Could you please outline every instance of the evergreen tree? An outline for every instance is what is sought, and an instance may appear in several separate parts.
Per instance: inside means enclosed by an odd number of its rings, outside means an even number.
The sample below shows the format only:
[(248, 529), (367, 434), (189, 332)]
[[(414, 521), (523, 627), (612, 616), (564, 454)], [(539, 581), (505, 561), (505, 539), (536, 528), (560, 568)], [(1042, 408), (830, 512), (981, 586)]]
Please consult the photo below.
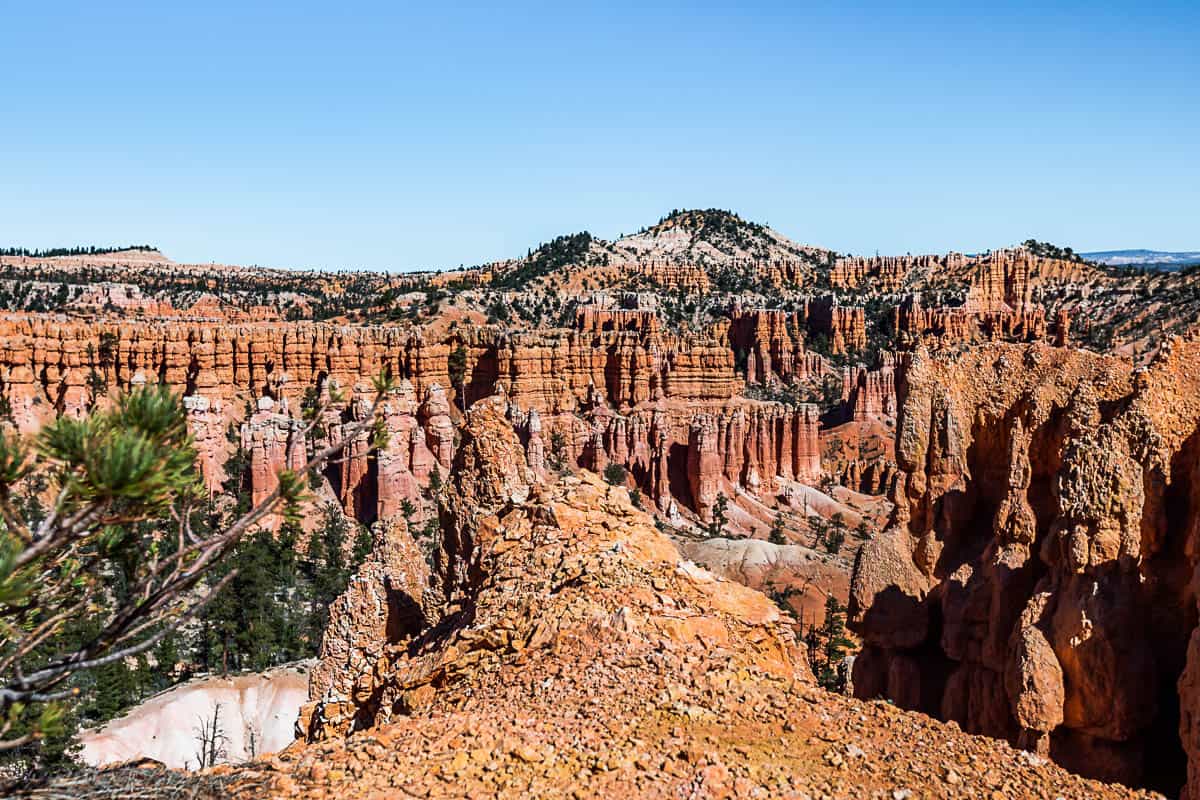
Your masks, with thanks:
[(561, 472), (565, 468), (566, 454), (566, 440), (564, 434), (558, 430), (553, 430), (550, 435), (550, 443), (548, 456), (547, 460), (551, 468), (557, 472)]
[(720, 537), (723, 533), (728, 520), (727, 515), (728, 501), (724, 494), (719, 494), (714, 505), (712, 519), (708, 525), (706, 531), (710, 538)]
[(370, 550), (369, 534), (364, 535), (365, 529), (356, 530), (352, 546), (348, 541), (352, 526), (336, 503), (329, 503), (324, 508), (321, 528), (313, 534), (303, 565), (310, 587), (309, 600), (311, 604), (306, 630), (314, 652), (328, 622), (330, 605), (346, 590), (354, 570)]
[(824, 546), (826, 539), (826, 535), (829, 527), (827, 521), (818, 516), (811, 516), (807, 520), (810, 529), (813, 533), (814, 538), (812, 548), (816, 549)]
[(401, 514), (405, 520), (407, 526), (411, 531), (411, 524), (412, 518), (415, 514), (417, 509), (408, 498), (402, 500), (400, 508)]
[(824, 539), (824, 545), (827, 551), (831, 554), (837, 554), (845, 541), (847, 534), (847, 528), (844, 521), (844, 517), (840, 512), (834, 514), (825, 530)]
[(355, 537), (351, 549), (350, 572), (352, 575), (370, 554), (374, 544), (373, 537), (370, 530), (365, 525), (357, 524)]
[(449, 356), (448, 367), (450, 380), (457, 393), (461, 410), (465, 412), (466, 408), (465, 386), (468, 361), (468, 351), (460, 342)]
[(608, 483), (615, 486), (619, 486), (625, 484), (626, 470), (623, 465), (614, 462), (606, 466), (603, 473), (604, 480)]
[(435, 498), (440, 494), (442, 487), (442, 480), (438, 464), (435, 462), (430, 472), (429, 483), (427, 492), (429, 497)]
[[(239, 449), (231, 460), (227, 486), (237, 501), (231, 509), (214, 503), (202, 484), (183, 406), (165, 387), (149, 387), (118, 396), (110, 408), (81, 418), (62, 417), (42, 428), (34, 447), (0, 424), (0, 605), (0, 733), (3, 767), (50, 769), (69, 754), (72, 733), (80, 721), (103, 721), (178, 678), (176, 665), (193, 661), (206, 669), (260, 669), (315, 654), (318, 637), (311, 634), (310, 611), (327, 613), (328, 603), (344, 589), (351, 570), (370, 548), (370, 538), (361, 527), (348, 542), (348, 525), (340, 515), (315, 536), (327, 552), (313, 581), (298, 572), (298, 501), (305, 476), (284, 470), (277, 474), (279, 489), (252, 510), (242, 482), (246, 455)], [(383, 377), (376, 382), (376, 403), (369, 416), (346, 431), (346, 442), (369, 430), (391, 383)], [(276, 534), (257, 526), (257, 520), (280, 509), (286, 522)], [(310, 470), (321, 470), (334, 451), (309, 459)], [(96, 364), (109, 358), (104, 341)], [(55, 498), (51, 509), (43, 508), (41, 498)]]
[(819, 685), (832, 691), (841, 692), (845, 690), (846, 678), (844, 661), (847, 651), (854, 644), (845, 634), (845, 607), (840, 604), (834, 596), (830, 595), (826, 597), (824, 620), (820, 626), (810, 626), (803, 638), (808, 651), (810, 663)]
[(204, 612), (205, 632), (210, 642), (205, 651), (210, 661), (205, 667), (224, 674), (231, 670), (260, 670), (303, 657), (307, 652), (301, 641), (303, 632), (291, 591), (298, 583), (296, 549), (298, 531), (294, 525), (285, 524), (278, 533), (260, 529), (242, 541), (223, 567), (224, 571), (237, 571), (233, 578)]
[(777, 545), (784, 545), (788, 543), (785, 533), (784, 522), (782, 513), (778, 513), (773, 520), (768, 537), (768, 541)]

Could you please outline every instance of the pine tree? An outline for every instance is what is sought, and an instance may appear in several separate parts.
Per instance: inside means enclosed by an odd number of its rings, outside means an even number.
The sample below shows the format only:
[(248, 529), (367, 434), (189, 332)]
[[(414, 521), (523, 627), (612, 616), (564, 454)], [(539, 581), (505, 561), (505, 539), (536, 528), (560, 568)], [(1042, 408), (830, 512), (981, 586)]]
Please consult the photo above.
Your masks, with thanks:
[(351, 573), (357, 570), (371, 553), (374, 545), (374, 537), (366, 526), (360, 524), (356, 526), (356, 533), (352, 544), (350, 561)]
[(276, 534), (266, 530), (259, 530), (239, 544), (226, 566), (226, 571), (236, 571), (236, 575), (209, 607), (204, 615), (210, 640), (208, 668), (225, 673), (231, 670), (261, 670), (308, 655), (301, 642), (304, 632), (290, 590), (296, 586), (298, 566), (295, 551), (298, 532), (293, 526), (286, 525)]
[(834, 596), (830, 595), (826, 597), (824, 621), (819, 628), (815, 625), (809, 628), (804, 637), (813, 671), (819, 685), (832, 691), (841, 692), (845, 690), (846, 678), (844, 667), (845, 652), (854, 644), (845, 634), (845, 607), (840, 604)]
[(460, 342), (449, 356), (448, 369), (450, 380), (457, 393), (461, 410), (466, 412), (465, 383), (468, 363), (468, 351)]
[(788, 543), (785, 532), (783, 516), (780, 512), (773, 519), (768, 537), (768, 541), (777, 545), (784, 545)]
[(846, 538), (847, 532), (843, 514), (839, 512), (833, 515), (825, 532), (824, 541), (824, 545), (827, 551), (831, 554), (837, 554)]
[(723, 493), (719, 494), (714, 505), (712, 519), (707, 528), (707, 533), (710, 538), (720, 537), (723, 533), (728, 520), (727, 516), (728, 500)]
[[(239, 451), (228, 474), (237, 507), (221, 510), (203, 486), (182, 403), (168, 389), (156, 385), (118, 396), (109, 407), (80, 418), (62, 416), (44, 427), (30, 444), (0, 423), (0, 569), (0, 718), (3, 760), (46, 767), (69, 754), (72, 731), (84, 713), (93, 720), (111, 716), (150, 690), (173, 679), (175, 664), (191, 657), (210, 667), (259, 669), (315, 652), (315, 640), (302, 637), (310, 604), (295, 561), (299, 499), (305, 475), (280, 470), (277, 490), (251, 509), (241, 485), (245, 455)], [(369, 430), (392, 383), (380, 377), (370, 415), (344, 432), (346, 442)], [(286, 523), (275, 536), (257, 524), (264, 515), (282, 511)], [(320, 470), (336, 453), (335, 447), (308, 460), (309, 470)], [(343, 547), (333, 568), (348, 574)], [(356, 555), (370, 548), (359, 535), (353, 548)], [(45, 509), (38, 498), (53, 498), (53, 506)], [(197, 619), (198, 630), (183, 622)]]
[(322, 527), (312, 535), (303, 568), (309, 583), (309, 600), (311, 607), (306, 627), (307, 637), (315, 652), (328, 621), (330, 605), (346, 590), (352, 573), (371, 550), (370, 533), (360, 526), (348, 551), (348, 539), (351, 532), (350, 523), (337, 505), (331, 502), (324, 507)]
[(564, 434), (558, 430), (553, 430), (550, 435), (550, 443), (548, 457), (547, 461), (554, 471), (560, 472), (564, 469), (566, 461), (566, 440)]
[(604, 480), (611, 485), (617, 486), (624, 485), (626, 476), (626, 470), (623, 465), (614, 462), (606, 466), (603, 473)]

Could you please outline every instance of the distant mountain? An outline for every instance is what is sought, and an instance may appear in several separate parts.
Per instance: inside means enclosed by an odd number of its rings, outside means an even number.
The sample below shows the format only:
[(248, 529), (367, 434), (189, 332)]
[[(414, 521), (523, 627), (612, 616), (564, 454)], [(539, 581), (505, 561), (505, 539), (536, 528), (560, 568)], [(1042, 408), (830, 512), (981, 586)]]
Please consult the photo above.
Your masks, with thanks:
[(796, 243), (765, 225), (745, 220), (732, 212), (719, 209), (674, 210), (654, 225), (613, 242), (613, 247), (631, 260), (648, 259), (682, 260), (702, 264), (718, 265), (740, 260), (794, 260), (819, 261), (827, 258), (830, 251)]
[(508, 288), (519, 288), (536, 279), (565, 270), (658, 262), (695, 265), (713, 274), (727, 268), (742, 269), (750, 262), (789, 262), (803, 264), (802, 272), (811, 272), (819, 265), (827, 265), (835, 257), (832, 251), (795, 242), (764, 225), (746, 220), (728, 210), (714, 209), (674, 210), (653, 225), (613, 241), (608, 241), (584, 232), (561, 236), (532, 250), (523, 258), (494, 262), (488, 266), (494, 273), (493, 285)]
[(1085, 258), (1106, 266), (1123, 267), (1127, 266), (1140, 267), (1148, 267), (1166, 270), (1173, 270), (1200, 263), (1200, 251), (1172, 252), (1143, 249), (1127, 249), (1123, 250), (1099, 251), (1080, 254)]

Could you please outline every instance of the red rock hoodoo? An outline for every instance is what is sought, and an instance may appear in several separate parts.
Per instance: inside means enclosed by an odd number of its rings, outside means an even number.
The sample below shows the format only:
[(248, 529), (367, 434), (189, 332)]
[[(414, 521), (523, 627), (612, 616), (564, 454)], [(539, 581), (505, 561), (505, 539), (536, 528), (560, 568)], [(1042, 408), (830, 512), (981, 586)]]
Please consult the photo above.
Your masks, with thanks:
[[(250, 459), (249, 481), (255, 501), (272, 492), (277, 470), (302, 466), (309, 450), (299, 434), (302, 408), (336, 389), (347, 397), (323, 423), (329, 441), (337, 441), (342, 429), (369, 411), (369, 378), (384, 371), (400, 378), (400, 388), (382, 405), (389, 443), (381, 453), (368, 455), (368, 434), (351, 443), (339, 469), (328, 476), (347, 513), (365, 522), (394, 515), (404, 500), (416, 500), (435, 467), (444, 476), (454, 454), (454, 429), (448, 358), (459, 342), (468, 350), (467, 401), (503, 390), (518, 416), (537, 411), (542, 461), (551, 431), (565, 434), (564, 457), (597, 471), (614, 461), (628, 467), (636, 483), (664, 509), (671, 503), (671, 481), (688, 484), (686, 448), (694, 418), (710, 415), (719, 429), (715, 443), (722, 476), (758, 494), (777, 490), (777, 476), (804, 481), (820, 473), (812, 412), (741, 398), (742, 382), (733, 371), (734, 353), (715, 336), (655, 334), (656, 326), (619, 324), (609, 331), (600, 310), (581, 314), (590, 332), (557, 329), (535, 334), (476, 329), (447, 340), (433, 341), (404, 328), (293, 323), (223, 326), (189, 323), (61, 323), (37, 319), (13, 321), (0, 350), (0, 385), (19, 427), (31, 432), (57, 413), (81, 414), (89, 404), (87, 374), (93, 369), (116, 390), (153, 376), (192, 398), (191, 419), (210, 488), (219, 489), (228, 452), (223, 428), (237, 425)], [(704, 503), (682, 495), (678, 501), (703, 513)], [(111, 355), (100, 361), (93, 355), (102, 344)], [(626, 309), (642, 320), (647, 309)], [(246, 416), (248, 402), (258, 409)]]

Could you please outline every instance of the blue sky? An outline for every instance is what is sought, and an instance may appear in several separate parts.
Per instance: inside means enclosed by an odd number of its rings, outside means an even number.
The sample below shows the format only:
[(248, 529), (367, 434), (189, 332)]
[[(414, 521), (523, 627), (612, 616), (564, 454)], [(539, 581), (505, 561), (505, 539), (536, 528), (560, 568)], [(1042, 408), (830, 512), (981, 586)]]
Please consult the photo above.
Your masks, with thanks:
[(677, 207), (729, 207), (799, 240), (854, 253), (977, 250), (1035, 237), (1086, 250), (1125, 247), (1200, 249), (1200, 3), (835, 3), (440, 4), (368, 3), (33, 3), (0, 1), (0, 244), (32, 247), (152, 241), (177, 260), (313, 267), (445, 268), (516, 254), (553, 235), (585, 229), (606, 238), (635, 230)]

